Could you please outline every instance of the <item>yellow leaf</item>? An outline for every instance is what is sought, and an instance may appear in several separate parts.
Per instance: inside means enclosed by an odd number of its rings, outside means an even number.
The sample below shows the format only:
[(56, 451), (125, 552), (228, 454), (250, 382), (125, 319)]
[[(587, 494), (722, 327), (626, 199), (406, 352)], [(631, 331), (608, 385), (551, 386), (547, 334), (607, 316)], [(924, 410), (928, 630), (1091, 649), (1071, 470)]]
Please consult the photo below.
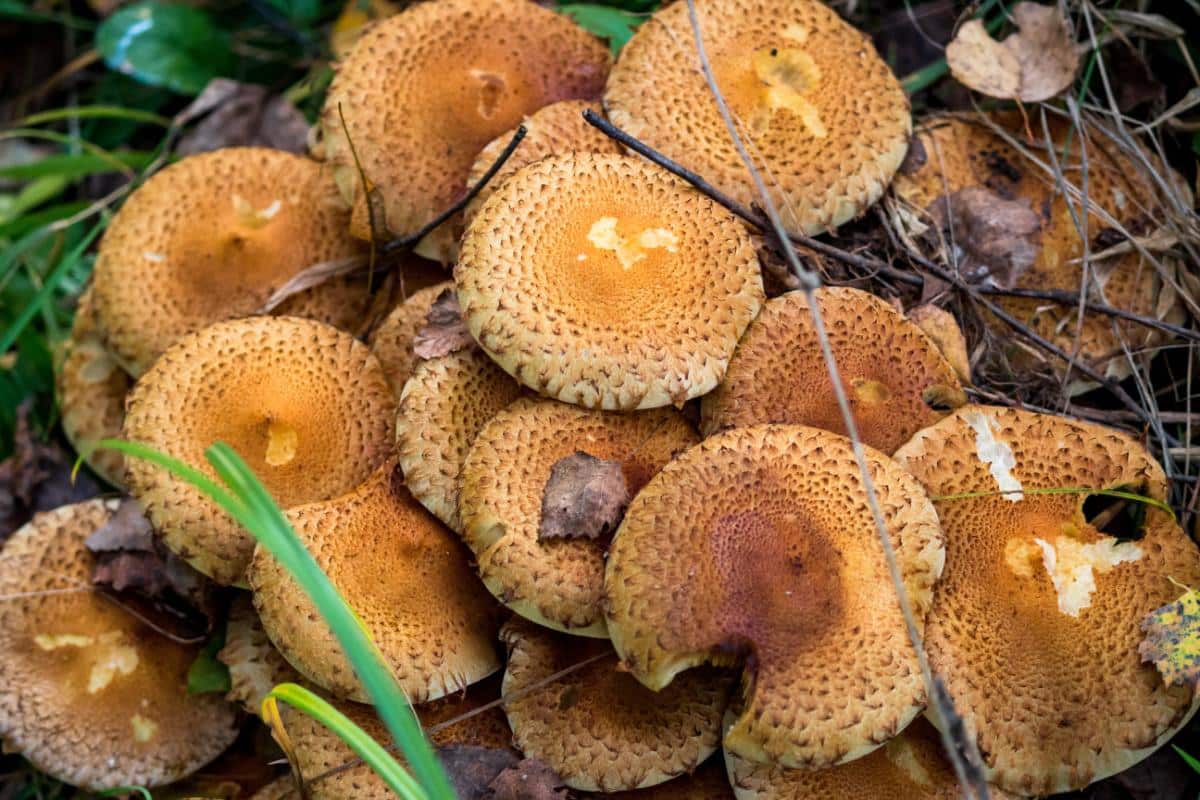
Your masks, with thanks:
[(1193, 589), (1188, 589), (1179, 599), (1151, 612), (1140, 625), (1146, 636), (1138, 648), (1143, 661), (1153, 663), (1162, 676), (1167, 686), (1182, 685), (1186, 684), (1195, 687), (1200, 680), (1200, 593)]

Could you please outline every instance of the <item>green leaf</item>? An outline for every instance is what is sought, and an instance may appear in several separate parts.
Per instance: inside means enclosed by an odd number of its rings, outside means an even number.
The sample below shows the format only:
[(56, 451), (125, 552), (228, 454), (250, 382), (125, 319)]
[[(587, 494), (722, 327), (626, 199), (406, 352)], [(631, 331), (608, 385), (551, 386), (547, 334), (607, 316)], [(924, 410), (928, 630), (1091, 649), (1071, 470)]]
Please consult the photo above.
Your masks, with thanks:
[(162, 86), (183, 94), (197, 95), (212, 78), (228, 74), (233, 66), (233, 58), (228, 35), (216, 27), (207, 13), (187, 6), (144, 2), (120, 9), (102, 23), (96, 35), (95, 45), (111, 68), (150, 85)]
[(607, 40), (614, 55), (618, 53), (630, 39), (637, 28), (648, 19), (647, 15), (602, 5), (585, 3), (560, 4), (557, 10), (570, 17), (580, 26), (594, 35)]
[(320, 14), (320, 0), (267, 0), (268, 4), (273, 7), (296, 27), (301, 28), (311, 27), (317, 20)]
[(1195, 589), (1187, 589), (1177, 600), (1151, 612), (1142, 622), (1141, 628), (1146, 635), (1138, 647), (1143, 661), (1154, 663), (1167, 686), (1187, 684), (1195, 688), (1200, 681), (1200, 596)]
[(118, 171), (123, 167), (129, 170), (141, 170), (153, 160), (153, 153), (141, 151), (115, 151), (110, 159), (89, 153), (76, 155), (60, 154), (47, 156), (31, 163), (0, 166), (0, 179), (15, 181), (26, 181), (52, 176), (67, 180), (74, 180), (90, 175)]
[(220, 693), (228, 692), (231, 687), (231, 677), (227, 666), (217, 658), (217, 654), (225, 643), (225, 631), (223, 627), (211, 636), (189, 668), (187, 679), (187, 690), (189, 694)]

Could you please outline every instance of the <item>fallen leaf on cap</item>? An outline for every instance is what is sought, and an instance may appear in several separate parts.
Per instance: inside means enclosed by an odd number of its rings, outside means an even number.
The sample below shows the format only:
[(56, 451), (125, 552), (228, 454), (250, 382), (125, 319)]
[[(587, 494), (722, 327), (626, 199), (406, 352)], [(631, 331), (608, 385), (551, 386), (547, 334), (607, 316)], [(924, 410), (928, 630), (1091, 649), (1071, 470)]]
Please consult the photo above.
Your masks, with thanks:
[(500, 773), (490, 784), (491, 794), (485, 795), (492, 800), (566, 800), (568, 794), (563, 787), (563, 781), (550, 767), (541, 760), (527, 758)]
[(599, 459), (581, 451), (555, 461), (544, 489), (538, 535), (541, 540), (554, 538), (595, 540), (617, 528), (630, 498), (628, 488), (620, 462)]
[(1012, 17), (1020, 31), (999, 42), (989, 36), (982, 20), (972, 19), (964, 24), (946, 48), (946, 60), (953, 77), (970, 88), (991, 97), (1034, 102), (1050, 99), (1066, 89), (1072, 82), (1079, 66), (1080, 56), (1066, 20), (1057, 7), (1021, 2), (1012, 9)]
[(1012, 288), (1020, 277), (1034, 262), (1040, 245), (1041, 221), (1038, 215), (1025, 204), (1016, 200), (1007, 200), (990, 190), (982, 187), (970, 187), (948, 195), (944, 195), (933, 201), (929, 210), (937, 225), (949, 232), (949, 243), (962, 251), (964, 257), (960, 265), (960, 272), (969, 280), (977, 282), (986, 280), (1001, 288)]
[(954, 316), (946, 310), (931, 304), (924, 304), (909, 310), (906, 316), (915, 324), (931, 339), (948, 362), (960, 380), (967, 384), (971, 381), (969, 358), (964, 335)]
[(151, 598), (158, 598), (170, 589), (179, 599), (199, 604), (205, 592), (204, 578), (181, 559), (162, 545), (136, 501), (124, 500), (106, 525), (98, 529), (85, 540), (85, 545), (96, 557), (92, 578), (94, 584), (109, 586), (117, 592), (130, 591)]
[(461, 800), (480, 800), (491, 796), (490, 784), (503, 772), (519, 764), (522, 758), (513, 750), (458, 744), (437, 747), (437, 755), (446, 771), (455, 792), (455, 796)]
[(461, 314), (456, 295), (453, 290), (447, 289), (440, 293), (427, 315), (426, 322), (413, 339), (414, 354), (421, 359), (438, 358), (474, 346), (474, 341)]
[(1161, 675), (1166, 686), (1189, 685), (1195, 688), (1200, 681), (1200, 596), (1195, 589), (1188, 589), (1180, 598), (1150, 613), (1142, 622), (1141, 629), (1146, 635), (1138, 648), (1143, 661), (1153, 663)]
[(206, 116), (189, 132), (181, 138), (177, 150), (182, 156), (234, 146), (258, 146), (300, 153), (306, 150), (309, 125), (297, 108), (282, 96), (272, 94), (263, 86), (219, 78), (210, 81), (194, 105)]

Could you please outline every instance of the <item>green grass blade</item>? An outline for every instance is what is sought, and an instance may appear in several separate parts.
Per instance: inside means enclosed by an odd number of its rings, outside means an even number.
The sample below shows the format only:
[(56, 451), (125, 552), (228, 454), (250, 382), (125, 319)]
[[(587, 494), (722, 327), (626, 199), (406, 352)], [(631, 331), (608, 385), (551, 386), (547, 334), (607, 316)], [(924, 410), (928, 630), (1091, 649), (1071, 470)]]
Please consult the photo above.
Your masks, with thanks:
[(57, 263), (48, 275), (31, 303), (24, 307), (0, 338), (0, 353), (7, 352), (33, 318), (41, 309), (62, 278), (75, 264), (95, 239), (103, 228), (104, 224), (97, 224)]
[(1175, 751), (1194, 772), (1200, 774), (1200, 759), (1194, 757), (1176, 745), (1172, 744), (1172, 747)]
[(228, 445), (218, 442), (205, 453), (217, 473), (245, 503), (254, 525), (239, 519), (304, 588), (335, 634), (376, 706), (378, 713), (401, 749), (421, 785), (431, 798), (453, 800), (454, 792), (429, 743), (422, 731), (409, 702), (351, 610), (295, 534), (278, 506), (242, 459)]
[(1125, 491), (1112, 489), (1095, 489), (1083, 487), (1050, 487), (1007, 491), (999, 490), (961, 493), (946, 495), (931, 496), (930, 500), (937, 502), (983, 498), (1010, 494), (1047, 495), (1084, 494), (1119, 498), (1148, 505), (1167, 514), (1174, 520), (1175, 512), (1168, 504), (1147, 496)]
[(91, 175), (119, 171), (139, 170), (150, 164), (153, 159), (153, 154), (147, 151), (111, 151), (112, 160), (93, 154), (81, 154), (77, 155), (61, 154), (50, 155), (30, 163), (0, 166), (0, 178), (15, 181), (26, 181), (52, 176), (70, 180), (74, 180)]
[(428, 796), (395, 758), (382, 746), (352, 721), (322, 698), (305, 688), (293, 683), (283, 683), (274, 687), (264, 702), (279, 700), (310, 717), (334, 733), (353, 750), (355, 754), (374, 770), (389, 787), (404, 800), (427, 800)]
[(306, 591), (334, 633), (375, 705), (380, 717), (401, 749), (417, 780), (430, 800), (454, 800), (455, 794), (405, 695), (352, 611), (303, 545), (274, 500), (250, 469), (231, 447), (219, 441), (207, 450), (206, 457), (226, 486), (221, 485), (196, 469), (141, 444), (105, 439), (97, 445), (117, 450), (128, 456), (144, 458), (186, 480), (208, 495), (256, 537)]
[(70, 108), (56, 109), (38, 113), (26, 117), (18, 123), (25, 128), (53, 122), (75, 119), (115, 119), (155, 125), (166, 128), (172, 123), (168, 118), (147, 111), (110, 105), (87, 105)]

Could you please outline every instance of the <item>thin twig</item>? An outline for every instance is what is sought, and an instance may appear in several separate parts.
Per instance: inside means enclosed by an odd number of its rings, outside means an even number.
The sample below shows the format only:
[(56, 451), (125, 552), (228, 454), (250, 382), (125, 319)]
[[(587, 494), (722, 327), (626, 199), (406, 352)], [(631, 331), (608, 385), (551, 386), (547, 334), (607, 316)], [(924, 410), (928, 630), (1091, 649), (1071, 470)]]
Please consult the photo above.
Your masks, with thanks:
[(938, 726), (946, 753), (965, 792), (982, 800), (989, 798), (975, 743), (969, 736), (961, 735), (963, 723), (943, 683), (934, 676), (907, 593), (871, 476), (867, 460), (815, 294), (821, 283), (817, 275), (803, 268), (784, 228), (774, 202), (742, 141), (709, 63), (694, 0), (686, 0), (690, 23), (701, 70), (731, 138), (754, 183), (774, 232), (783, 247), (784, 254), (805, 292), (814, 328), (864, 487), (867, 502), (889, 571), (893, 590), (921, 671), (934, 710), (942, 723)]
[(382, 246), (382, 252), (389, 253), (411, 247), (446, 221), (464, 209), (492, 179), (508, 160), (526, 135), (527, 131), (524, 125), (519, 125), (504, 149), (485, 173), (459, 200), (417, 231), (408, 235), (389, 241)]

